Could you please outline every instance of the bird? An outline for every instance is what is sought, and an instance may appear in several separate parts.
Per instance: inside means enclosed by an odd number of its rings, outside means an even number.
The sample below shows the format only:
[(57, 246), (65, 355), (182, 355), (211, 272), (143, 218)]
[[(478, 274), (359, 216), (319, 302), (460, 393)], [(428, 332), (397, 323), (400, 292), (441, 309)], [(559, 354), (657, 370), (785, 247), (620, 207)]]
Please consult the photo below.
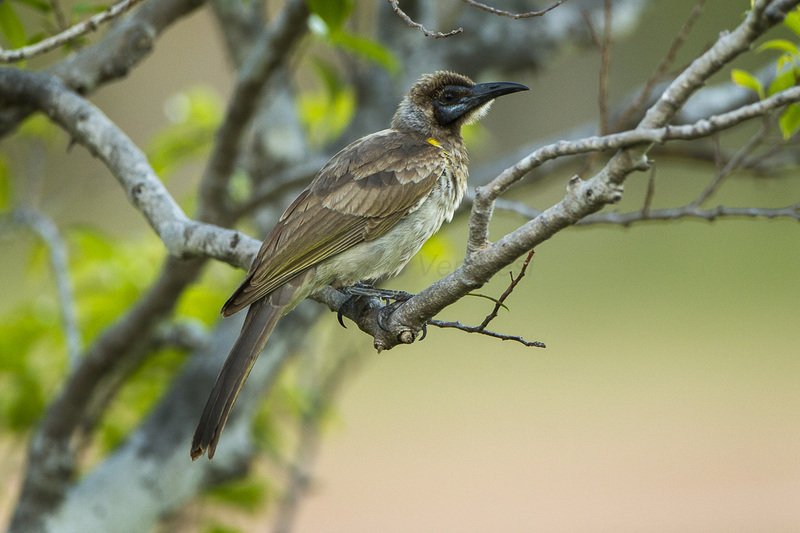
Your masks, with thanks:
[(373, 282), (398, 274), (414, 255), (445, 221), (451, 220), (467, 189), (468, 161), (461, 128), (482, 118), (497, 97), (530, 89), (524, 85), (511, 82), (476, 83), (464, 75), (446, 70), (423, 75), (401, 100), (390, 127), (354, 141), (331, 158), (284, 212), (264, 241), (243, 282), (223, 306), (221, 313), (225, 318), (249, 307), (243, 327), (219, 373), (192, 439), (190, 454), (194, 461), (207, 451), (209, 460), (213, 458), (229, 413), (246, 379), (279, 319), (310, 295), (328, 285), (343, 287), (359, 282)]

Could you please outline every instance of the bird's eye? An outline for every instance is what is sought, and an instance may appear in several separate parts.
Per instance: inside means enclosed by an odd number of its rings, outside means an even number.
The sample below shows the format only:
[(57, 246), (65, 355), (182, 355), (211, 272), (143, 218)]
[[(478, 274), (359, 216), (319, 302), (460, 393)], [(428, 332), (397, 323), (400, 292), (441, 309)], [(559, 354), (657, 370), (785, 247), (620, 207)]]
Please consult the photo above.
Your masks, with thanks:
[(456, 99), (456, 96), (454, 92), (450, 91), (446, 91), (441, 94), (440, 99), (439, 99), (441, 104), (449, 104), (453, 103)]

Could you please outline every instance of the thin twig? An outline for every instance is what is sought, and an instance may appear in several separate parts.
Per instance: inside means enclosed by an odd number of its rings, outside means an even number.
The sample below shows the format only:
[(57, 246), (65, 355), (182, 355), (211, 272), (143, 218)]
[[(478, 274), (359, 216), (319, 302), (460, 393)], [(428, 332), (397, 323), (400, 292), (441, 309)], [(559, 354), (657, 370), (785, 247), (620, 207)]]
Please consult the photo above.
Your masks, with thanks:
[(465, 3), (469, 5), (483, 10), (496, 15), (517, 19), (530, 18), (542, 16), (562, 4), (566, 0), (560, 0), (553, 4), (539, 11), (534, 11), (523, 13), (514, 13), (506, 11), (483, 4), (474, 0), (461, 0)]
[(498, 333), (483, 329), (479, 329), (479, 326), (468, 326), (456, 321), (443, 321), (436, 319), (428, 319), (427, 324), (442, 328), (452, 328), (471, 333), (476, 333), (498, 339), (516, 341), (528, 347), (535, 347), (546, 348), (545, 344), (539, 341), (528, 341), (520, 336), (510, 335)]
[(605, 136), (609, 131), (608, 104), (608, 83), (611, 57), (610, 59), (612, 17), (611, 0), (604, 0), (604, 17), (603, 38), (601, 48), (601, 66), (599, 76), (599, 84), (598, 99), (599, 113), (600, 133)]
[(638, 211), (623, 214), (610, 212), (591, 215), (580, 221), (577, 225), (582, 226), (596, 224), (614, 224), (626, 227), (634, 223), (649, 221), (669, 221), (684, 218), (693, 218), (711, 221), (721, 218), (743, 217), (752, 218), (764, 217), (769, 219), (782, 218), (788, 218), (800, 221), (800, 210), (796, 204), (780, 208), (731, 207), (719, 206), (715, 208), (703, 209), (690, 205), (681, 207), (652, 210), (648, 212)]
[(26, 226), (36, 233), (45, 244), (47, 248), (52, 272), (56, 283), (61, 320), (66, 340), (67, 355), (70, 369), (75, 369), (79, 363), (83, 343), (77, 318), (77, 311), (72, 283), (70, 276), (67, 246), (56, 224), (48, 217), (39, 211), (26, 207), (18, 207), (14, 212), (12, 218), (13, 222)]
[(462, 32), (464, 29), (460, 27), (447, 33), (427, 30), (423, 25), (412, 20), (398, 5), (398, 0), (388, 0), (394, 12), (411, 27), (419, 29), (426, 37), (439, 38), (445, 38)]
[(291, 56), (290, 52), (308, 30), (307, 21), (309, 12), (305, 0), (289, 0), (252, 47), (239, 72), (235, 88), (228, 102), (224, 120), (217, 132), (214, 145), (201, 179), (199, 189), (198, 218), (206, 222), (219, 223), (231, 223), (223, 216), (230, 213), (228, 186), (240, 153), (242, 140), (256, 115), (255, 111), (261, 100), (263, 88), (286, 63)]
[(645, 102), (649, 97), (657, 83), (663, 78), (669, 67), (673, 62), (678, 51), (681, 46), (686, 40), (692, 28), (702, 12), (706, 0), (698, 0), (688, 18), (681, 28), (678, 34), (672, 42), (666, 54), (661, 60), (653, 73), (642, 88), (637, 97), (620, 115), (614, 126), (615, 131), (627, 123), (630, 118)]
[[(579, 221), (576, 225), (583, 226), (597, 224), (609, 224), (627, 226), (636, 223), (656, 221), (671, 221), (686, 218), (692, 218), (713, 221), (717, 219), (738, 217), (755, 218), (761, 217), (770, 219), (785, 218), (800, 220), (800, 201), (798, 203), (779, 208), (737, 207), (718, 206), (714, 208), (704, 209), (691, 205), (653, 210), (644, 208), (640, 210), (624, 213), (607, 212), (594, 214)], [(542, 211), (528, 206), (520, 202), (501, 199), (495, 205), (497, 210), (516, 214), (531, 220), (540, 215)]]
[(50, 0), (51, 9), (54, 15), (60, 32), (68, 29), (69, 25), (59, 1), (60, 0)]
[(643, 205), (641, 212), (646, 216), (650, 211), (651, 206), (655, 191), (655, 186), (656, 166), (654, 165), (651, 170), (649, 178), (646, 192)]
[[(609, 132), (608, 93), (608, 76), (610, 68), (610, 59), (612, 12), (610, 0), (604, 0), (603, 17), (604, 24), (602, 39), (597, 31), (592, 20), (590, 12), (586, 9), (580, 10), (587, 25), (591, 40), (601, 55), (601, 62), (599, 73), (598, 105), (599, 121), (598, 131), (599, 135), (605, 135)], [(599, 153), (593, 152), (586, 157), (581, 167), (577, 172), (578, 176), (588, 174), (598, 157)]]
[(756, 148), (762, 144), (775, 124), (769, 118), (765, 118), (762, 129), (748, 141), (746, 145), (736, 152), (726, 165), (720, 169), (712, 180), (697, 198), (693, 201), (691, 205), (697, 207), (701, 205), (711, 196), (712, 196), (721, 185), (727, 176), (741, 165), (746, 157), (750, 155)]
[(501, 307), (505, 307), (504, 302), (510, 295), (524, 276), (534, 254), (534, 250), (531, 250), (524, 261), (519, 274), (515, 277), (511, 273), (511, 281), (509, 285), (503, 293), (495, 303), (495, 305), (491, 313), (487, 315), (478, 328), (482, 330), (495, 318), (496, 318)]
[(90, 18), (67, 29), (56, 35), (35, 44), (12, 50), (0, 50), (0, 63), (11, 63), (19, 61), (48, 52), (79, 37), (92, 31), (96, 31), (101, 23), (114, 19), (131, 8), (142, 0), (124, 0), (108, 8), (104, 11)]

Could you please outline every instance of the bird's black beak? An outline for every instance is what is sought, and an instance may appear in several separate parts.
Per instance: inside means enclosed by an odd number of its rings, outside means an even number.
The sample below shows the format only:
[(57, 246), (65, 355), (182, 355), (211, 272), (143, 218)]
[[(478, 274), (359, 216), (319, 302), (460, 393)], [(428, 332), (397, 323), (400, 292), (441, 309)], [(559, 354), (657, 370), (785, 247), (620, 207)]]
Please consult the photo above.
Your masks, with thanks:
[(482, 83), (474, 85), (471, 89), (471, 93), (464, 101), (473, 108), (478, 107), (489, 101), (504, 95), (516, 92), (531, 90), (526, 86), (518, 83), (508, 82), (495, 82), (491, 83)]
[(466, 116), (466, 123), (470, 123), (482, 115), (480, 108), (496, 98), (511, 93), (530, 90), (526, 85), (510, 82), (494, 82), (477, 84), (468, 89), (460, 88), (460, 96), (454, 103), (445, 103), (438, 101), (434, 103), (435, 115), (440, 124), (446, 125)]

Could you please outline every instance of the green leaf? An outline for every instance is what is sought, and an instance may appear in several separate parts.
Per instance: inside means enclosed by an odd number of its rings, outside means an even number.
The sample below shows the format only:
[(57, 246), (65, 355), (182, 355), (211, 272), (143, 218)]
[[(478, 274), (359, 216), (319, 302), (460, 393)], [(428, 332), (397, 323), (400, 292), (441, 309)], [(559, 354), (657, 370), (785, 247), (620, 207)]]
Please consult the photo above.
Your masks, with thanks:
[(352, 52), (366, 60), (379, 65), (390, 73), (395, 75), (400, 69), (400, 63), (396, 56), (386, 47), (374, 40), (342, 31), (331, 33), (331, 43)]
[(147, 155), (153, 168), (162, 179), (166, 179), (171, 172), (183, 164), (201, 158), (210, 148), (216, 130), (222, 119), (223, 109), (222, 101), (214, 91), (203, 87), (197, 87), (170, 97), (165, 106), (167, 116), (172, 123), (154, 136), (146, 150)]
[(74, 5), (71, 10), (72, 14), (75, 16), (91, 15), (100, 13), (106, 10), (108, 7), (107, 5), (99, 4), (93, 4), (85, 2), (81, 2)]
[(800, 104), (794, 103), (787, 107), (787, 108), (781, 116), (779, 120), (780, 128), (783, 134), (784, 139), (788, 139), (800, 129)]
[(800, 51), (797, 46), (797, 45), (790, 41), (785, 39), (776, 39), (765, 42), (755, 50), (760, 53), (766, 50), (777, 50), (789, 53), (796, 56), (800, 56)]
[(31, 427), (39, 417), (45, 405), (44, 395), (39, 383), (35, 380), (24, 376), (18, 376), (14, 401), (6, 414), (8, 427), (12, 430), (21, 431)]
[(793, 31), (796, 35), (800, 36), (800, 7), (786, 15), (783, 24)]
[(262, 508), (265, 504), (269, 491), (269, 486), (260, 480), (244, 479), (231, 482), (218, 486), (209, 491), (207, 495), (212, 499), (243, 510), (245, 511), (254, 512)]
[(20, 48), (26, 45), (25, 30), (20, 20), (8, 1), (0, 3), (0, 28), (7, 39), (12, 48)]
[(15, 0), (17, 3), (26, 5), (32, 8), (45, 13), (48, 13), (53, 9), (50, 3), (44, 0)]
[(0, 320), (0, 426), (16, 431), (28, 430), (40, 417), (48, 394), (63, 377), (63, 358), (59, 352), (59, 346), (63, 341), (59, 329), (58, 313), (54, 310), (55, 304), (49, 309), (40, 305), (25, 304), (14, 309)]
[(354, 90), (347, 88), (342, 88), (332, 95), (327, 92), (304, 93), (298, 97), (297, 102), (300, 118), (308, 133), (309, 141), (312, 145), (319, 146), (338, 137), (350, 121), (355, 111), (356, 101)]
[(466, 295), (470, 296), (483, 298), (493, 302), (493, 303), (497, 304), (504, 309), (510, 312), (510, 309), (502, 302), (498, 299), (491, 296), (480, 293), (471, 292)]
[(789, 88), (795, 85), (796, 79), (795, 74), (793, 70), (786, 70), (786, 71), (776, 76), (770, 84), (768, 91), (768, 95), (772, 95)]
[(330, 31), (334, 32), (339, 30), (351, 12), (354, 4), (354, 0), (308, 0), (307, 3), (310, 11), (320, 17), (325, 23)]
[(320, 58), (316, 57), (313, 60), (314, 71), (323, 81), (328, 94), (331, 98), (340, 91), (346, 89), (339, 75), (335, 68), (331, 66), (329, 62)]
[(791, 54), (782, 54), (777, 61), (776, 68), (776, 72), (782, 71), (787, 65), (792, 69), (799, 59)]
[(732, 81), (736, 84), (754, 91), (758, 94), (760, 99), (764, 99), (765, 96), (763, 87), (760, 81), (748, 72), (740, 69), (733, 69), (731, 72)]
[(235, 527), (216, 523), (215, 523), (205, 528), (204, 533), (243, 533), (243, 530)]

